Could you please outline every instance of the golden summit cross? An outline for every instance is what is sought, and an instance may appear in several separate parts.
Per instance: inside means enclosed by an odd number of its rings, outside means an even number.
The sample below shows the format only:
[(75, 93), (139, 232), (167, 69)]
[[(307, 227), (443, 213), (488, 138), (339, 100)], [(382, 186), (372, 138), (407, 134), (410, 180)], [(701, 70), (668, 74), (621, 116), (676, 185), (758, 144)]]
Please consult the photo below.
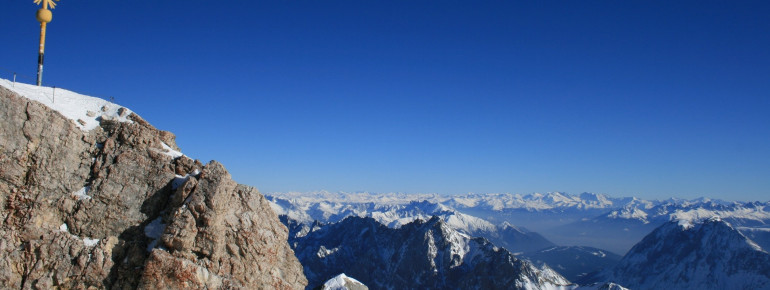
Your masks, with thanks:
[(44, 58), (45, 36), (47, 23), (51, 22), (52, 18), (52, 13), (48, 8), (54, 9), (56, 5), (55, 1), (60, 1), (58, 0), (34, 0), (34, 3), (38, 5), (42, 4), (43, 7), (37, 11), (36, 16), (37, 19), (41, 24), (40, 40), (38, 62), (37, 80), (37, 84), (39, 87), (42, 83), (43, 62)]

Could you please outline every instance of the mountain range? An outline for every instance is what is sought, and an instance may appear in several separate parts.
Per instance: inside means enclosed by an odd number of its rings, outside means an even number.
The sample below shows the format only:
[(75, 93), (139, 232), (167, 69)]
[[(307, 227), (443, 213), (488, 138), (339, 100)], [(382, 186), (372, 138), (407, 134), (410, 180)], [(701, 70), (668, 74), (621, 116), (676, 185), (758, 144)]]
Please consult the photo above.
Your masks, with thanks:
[[(636, 273), (618, 270), (630, 256), (640, 256), (639, 252), (652, 251), (656, 255), (672, 255), (672, 253), (656, 253), (649, 248), (650, 240), (682, 239), (669, 231), (660, 232), (672, 224), (686, 224), (699, 225), (718, 215), (720, 221), (729, 225), (724, 231), (744, 238), (762, 252), (769, 239), (770, 205), (766, 202), (730, 202), (706, 199), (686, 200), (674, 199), (662, 200), (645, 200), (637, 198), (612, 198), (602, 195), (586, 193), (575, 195), (559, 193), (525, 195), (497, 194), (474, 194), (455, 196), (319, 192), (313, 193), (268, 194), (266, 197), (273, 209), (290, 228), (290, 244), (297, 250), (308, 245), (299, 243), (311, 233), (338, 223), (349, 217), (366, 217), (391, 230), (398, 230), (407, 224), (429, 220), (440, 220), (443, 226), (468, 237), (478, 237), (538, 267), (545, 267), (558, 273), (568, 281), (577, 281), (580, 285), (612, 288), (624, 286), (634, 288), (650, 289), (673, 283), (682, 287), (708, 282), (676, 283), (672, 280), (649, 284), (634, 281), (632, 277), (647, 277), (652, 273)], [(628, 270), (649, 265), (626, 265)], [(307, 258), (298, 254), (298, 258), (305, 266)], [(679, 267), (694, 267), (686, 260)], [(676, 264), (677, 258), (672, 258), (665, 263)], [(626, 253), (632, 246), (634, 250), (623, 256), (615, 253)], [(698, 255), (708, 255), (709, 247)], [(738, 262), (732, 259), (722, 265)], [(761, 281), (750, 285), (761, 287)], [(555, 237), (560, 243), (549, 241)], [(726, 245), (712, 245), (724, 249)], [(688, 278), (700, 281), (701, 277)], [(545, 234), (540, 235), (532, 227)], [(518, 221), (529, 226), (524, 228)], [(678, 277), (689, 277), (683, 273)]]
[(596, 248), (582, 247), (552, 247), (515, 256), (505, 249), (496, 247), (485, 238), (474, 238), (455, 230), (437, 216), (426, 221), (419, 219), (395, 229), (386, 226), (369, 217), (349, 217), (339, 222), (328, 224), (315, 223), (311, 226), (293, 221), (282, 215), (282, 221), (289, 226), (289, 242), (303, 266), (310, 286), (321, 283), (340, 273), (348, 273), (374, 289), (418, 288), (457, 289), (555, 289), (689, 289), (770, 289), (770, 254), (760, 246), (727, 222), (718, 217), (671, 221), (664, 223), (642, 239), (623, 257)]
[(275, 212), (292, 220), (307, 224), (317, 221), (325, 223), (331, 223), (339, 221), (349, 216), (370, 217), (391, 228), (398, 228), (419, 219), (427, 220), (435, 216), (441, 218), (447, 225), (460, 232), (475, 237), (485, 237), (496, 245), (504, 247), (513, 252), (523, 252), (537, 250), (556, 245), (536, 233), (520, 228), (506, 222), (496, 225), (483, 219), (459, 212), (446, 206), (426, 201), (413, 201), (403, 204), (379, 204), (371, 202), (355, 203), (328, 202), (324, 200), (303, 202), (278, 198), (274, 196), (267, 196)]
[(340, 273), (344, 273), (375, 289), (413, 289), (417, 288), (440, 289), (568, 289), (575, 288), (569, 281), (547, 266), (538, 267), (527, 261), (518, 258), (505, 249), (496, 247), (484, 238), (474, 238), (453, 229), (443, 219), (436, 217), (426, 220), (417, 219), (396, 229), (385, 226), (372, 218), (351, 216), (339, 222), (325, 225), (318, 224), (309, 230), (290, 225), (289, 242), (303, 265), (309, 288), (321, 284)]
[[(315, 220), (323, 222), (334, 222), (348, 216), (369, 216), (393, 228), (419, 217), (425, 219), (433, 215), (442, 216), (457, 229), (473, 236), (482, 236), (514, 252), (530, 251), (556, 245), (571, 246), (589, 246), (623, 254), (655, 228), (670, 220), (689, 219), (714, 216), (720, 216), (745, 232), (753, 231), (756, 236), (767, 236), (760, 230), (770, 228), (770, 202), (731, 202), (703, 198), (692, 200), (673, 199), (661, 200), (646, 200), (633, 197), (615, 198), (600, 194), (586, 193), (575, 195), (555, 192), (543, 194), (469, 194), (459, 195), (413, 194), (336, 193), (324, 192), (295, 193), (271, 193), (265, 194), (276, 213), (307, 224)], [(506, 228), (514, 228), (522, 234), (515, 235), (523, 240), (532, 239), (532, 244), (519, 243), (523, 248), (517, 248), (500, 233)], [(545, 245), (538, 248), (538, 242)]]

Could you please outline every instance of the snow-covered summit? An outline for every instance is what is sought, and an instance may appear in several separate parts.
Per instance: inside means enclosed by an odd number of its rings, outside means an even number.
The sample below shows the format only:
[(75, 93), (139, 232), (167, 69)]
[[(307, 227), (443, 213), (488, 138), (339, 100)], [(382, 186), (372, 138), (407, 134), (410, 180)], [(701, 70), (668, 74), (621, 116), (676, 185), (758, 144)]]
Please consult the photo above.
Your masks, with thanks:
[(330, 279), (324, 283), (321, 289), (326, 290), (365, 290), (369, 288), (359, 281), (353, 278), (349, 277), (343, 273)]
[(76, 93), (65, 89), (32, 85), (0, 79), (0, 86), (1, 86), (31, 100), (37, 101), (58, 112), (75, 123), (82, 131), (89, 131), (95, 128), (99, 125), (99, 120), (108, 118), (124, 122), (131, 122), (127, 117), (132, 113), (129, 109), (102, 99)]

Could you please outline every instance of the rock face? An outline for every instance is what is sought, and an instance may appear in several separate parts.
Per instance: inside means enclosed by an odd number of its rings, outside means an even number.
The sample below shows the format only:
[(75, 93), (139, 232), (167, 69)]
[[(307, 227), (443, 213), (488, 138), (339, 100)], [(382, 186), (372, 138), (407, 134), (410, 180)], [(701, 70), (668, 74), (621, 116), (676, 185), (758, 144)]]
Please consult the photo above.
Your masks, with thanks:
[(119, 122), (110, 118), (102, 118), (97, 129), (84, 132), (72, 121), (43, 105), (20, 96), (0, 86), (0, 219), (0, 284), (10, 288), (146, 288), (304, 288), (307, 283), (299, 263), (287, 242), (287, 231), (270, 208), (266, 200), (256, 189), (236, 184), (221, 164), (214, 162), (205, 165), (170, 151), (177, 149), (173, 134), (156, 129), (135, 114), (127, 116), (133, 122)]
[[(326, 225), (316, 225), (303, 236), (291, 235), (290, 241), (303, 265), (311, 287), (318, 286), (339, 273), (347, 273), (369, 287), (377, 289), (543, 289), (570, 288), (570, 283), (548, 267), (538, 268), (528, 262), (518, 259), (505, 249), (495, 247), (484, 238), (472, 238), (453, 229), (437, 216), (428, 221), (418, 220), (395, 229), (382, 225), (372, 218), (349, 217), (337, 223)], [(291, 230), (303, 230), (302, 226), (294, 224)]]

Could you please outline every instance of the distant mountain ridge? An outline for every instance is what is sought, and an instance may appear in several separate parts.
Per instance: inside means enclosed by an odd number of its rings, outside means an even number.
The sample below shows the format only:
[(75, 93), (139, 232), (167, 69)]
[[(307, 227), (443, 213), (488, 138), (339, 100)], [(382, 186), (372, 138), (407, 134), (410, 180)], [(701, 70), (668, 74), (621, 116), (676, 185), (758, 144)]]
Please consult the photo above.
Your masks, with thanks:
[(583, 193), (576, 195), (557, 192), (527, 194), (527, 195), (503, 193), (497, 193), (479, 194), (473, 193), (453, 195), (393, 193), (345, 192), (337, 192), (320, 191), (316, 192), (293, 192), (283, 193), (277, 192), (267, 193), (267, 195), (289, 200), (306, 201), (321, 201), (347, 203), (402, 204), (414, 201), (428, 201), (434, 203), (443, 204), (455, 208), (480, 208), (494, 210), (514, 209), (541, 210), (572, 208), (586, 209), (601, 208), (618, 208), (634, 200), (640, 200), (630, 197), (616, 198), (601, 194)]
[[(700, 198), (690, 200), (671, 198), (664, 200), (647, 200), (634, 197), (611, 197), (603, 194), (583, 193), (576, 195), (558, 192), (526, 194), (528, 195), (503, 193), (444, 195), (435, 194), (373, 193), (363, 192), (359, 193), (333, 192), (322, 191), (302, 193), (298, 192), (282, 193), (272, 192), (264, 195), (288, 201), (294, 204), (317, 204), (323, 202), (343, 205), (347, 204), (402, 205), (414, 202), (427, 202), (462, 212), (466, 209), (484, 210), (494, 212), (503, 212), (511, 210), (537, 212), (554, 212), (577, 211), (606, 213), (608, 218), (629, 219), (638, 219), (646, 222), (646, 217), (659, 217), (674, 213), (676, 209), (683, 210), (701, 208), (710, 211), (717, 211), (726, 218), (731, 216), (765, 222), (770, 216), (770, 201), (757, 201), (747, 202)], [(739, 209), (748, 209), (742, 216)], [(707, 215), (712, 213), (702, 213)]]
[(363, 217), (370, 217), (391, 228), (398, 228), (419, 219), (428, 220), (435, 216), (441, 218), (447, 225), (460, 232), (475, 237), (484, 237), (492, 241), (495, 245), (504, 247), (513, 252), (532, 251), (556, 245), (537, 233), (522, 229), (506, 222), (496, 225), (477, 217), (465, 214), (443, 205), (424, 201), (412, 201), (402, 204), (377, 204), (372, 202), (362, 203), (344, 203), (335, 201), (315, 200), (288, 200), (267, 195), (268, 200), (276, 213), (289, 219), (309, 225), (316, 221), (323, 223), (332, 223), (340, 221), (350, 216)]
[[(678, 199), (656, 200), (646, 200), (634, 197), (615, 198), (600, 194), (586, 193), (575, 195), (556, 192), (542, 194), (538, 193), (525, 195), (503, 193), (450, 195), (389, 193), (385, 194), (365, 193), (334, 193), (322, 191), (307, 193), (270, 193), (266, 195), (276, 213), (286, 215), (293, 219), (306, 223), (316, 220), (327, 222), (338, 221), (347, 216), (370, 216), (387, 225), (395, 227), (419, 218), (425, 219), (435, 214), (443, 215), (449, 224), (454, 224), (458, 229), (474, 236), (484, 236), (496, 244), (506, 247), (505, 243), (495, 237), (500, 228), (507, 223), (523, 233), (536, 233), (552, 244), (582, 246), (592, 246), (623, 254), (652, 230), (670, 220), (690, 219), (717, 215), (746, 231), (756, 228), (770, 228), (770, 202), (733, 202), (704, 198), (689, 200)], [(509, 242), (508, 249), (517, 252), (521, 250), (511, 246)], [(755, 232), (756, 235), (767, 236), (762, 232)], [(525, 252), (534, 249), (526, 246)]]

